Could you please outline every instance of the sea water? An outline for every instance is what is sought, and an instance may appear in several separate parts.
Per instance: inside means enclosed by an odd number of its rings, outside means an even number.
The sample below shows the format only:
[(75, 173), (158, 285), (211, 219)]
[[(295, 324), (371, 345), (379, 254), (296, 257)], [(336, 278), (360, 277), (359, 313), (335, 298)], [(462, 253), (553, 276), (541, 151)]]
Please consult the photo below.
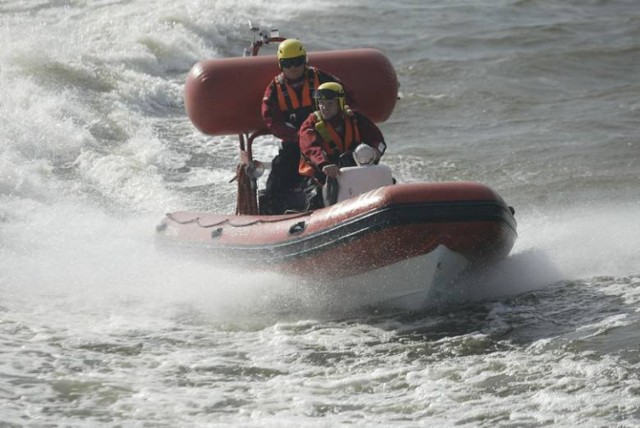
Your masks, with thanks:
[[(640, 5), (634, 0), (323, 1), (189, 0), (174, 2), (157, 1), (5, 0), (0, 5), (0, 423), (4, 426), (469, 426), (637, 426), (640, 422), (640, 313), (640, 83)], [(416, 313), (339, 310), (339, 303), (300, 292), (298, 285), (276, 275), (234, 271), (216, 262), (165, 254), (154, 247), (154, 227), (166, 212), (179, 209), (233, 212), (235, 201), (236, 138), (203, 136), (187, 120), (182, 97), (186, 72), (200, 59), (239, 56), (251, 41), (248, 22), (302, 40), (309, 51), (371, 47), (382, 50), (396, 67), (402, 95), (391, 118), (380, 125), (389, 147), (384, 159), (399, 181), (475, 180), (493, 187), (516, 209), (519, 237), (507, 261), (460, 284), (458, 295), (436, 307)], [(278, 151), (275, 139), (257, 142), (257, 155), (266, 162)]]

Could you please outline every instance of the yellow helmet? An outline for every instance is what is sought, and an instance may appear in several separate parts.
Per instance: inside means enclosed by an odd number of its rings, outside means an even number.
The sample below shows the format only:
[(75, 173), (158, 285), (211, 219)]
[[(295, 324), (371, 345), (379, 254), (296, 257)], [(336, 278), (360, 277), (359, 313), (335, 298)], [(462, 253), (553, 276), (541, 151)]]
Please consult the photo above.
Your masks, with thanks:
[(280, 43), (278, 49), (277, 53), (277, 57), (278, 61), (285, 59), (298, 58), (296, 57), (306, 56), (307, 53), (304, 47), (300, 41), (296, 39), (286, 39)]
[(338, 99), (339, 101), (340, 110), (343, 111), (345, 110), (345, 93), (344, 89), (342, 85), (336, 82), (327, 82), (318, 86), (314, 93), (314, 98), (316, 101), (316, 107), (319, 100), (323, 100)]

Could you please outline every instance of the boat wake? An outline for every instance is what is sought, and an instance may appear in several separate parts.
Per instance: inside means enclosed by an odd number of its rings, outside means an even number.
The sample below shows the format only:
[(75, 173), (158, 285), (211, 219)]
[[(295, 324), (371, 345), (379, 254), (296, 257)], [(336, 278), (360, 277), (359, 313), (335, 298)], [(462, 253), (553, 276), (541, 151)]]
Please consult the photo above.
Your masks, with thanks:
[[(51, 297), (78, 310), (105, 312), (121, 306), (157, 312), (167, 310), (181, 317), (193, 310), (217, 323), (248, 318), (267, 320), (344, 316), (354, 310), (337, 296), (323, 290), (322, 280), (303, 281), (273, 273), (248, 272), (200, 258), (174, 256), (155, 249), (153, 232), (147, 226), (154, 221), (147, 216), (126, 219), (111, 217), (98, 209), (57, 204), (48, 213), (26, 218), (23, 223), (13, 220), (4, 224), (2, 293), (5, 303), (17, 295), (28, 295), (29, 299), (48, 303)], [(631, 205), (617, 209), (603, 207), (586, 211), (580, 207), (553, 214), (520, 214), (521, 229), (518, 244), (511, 255), (494, 266), (463, 277), (459, 283), (434, 297), (434, 305), (454, 305), (466, 302), (499, 299), (540, 289), (564, 281), (587, 280), (594, 277), (625, 277), (637, 275), (640, 262), (637, 245), (640, 240), (635, 224), (640, 207)], [(48, 230), (46, 240), (33, 231)]]

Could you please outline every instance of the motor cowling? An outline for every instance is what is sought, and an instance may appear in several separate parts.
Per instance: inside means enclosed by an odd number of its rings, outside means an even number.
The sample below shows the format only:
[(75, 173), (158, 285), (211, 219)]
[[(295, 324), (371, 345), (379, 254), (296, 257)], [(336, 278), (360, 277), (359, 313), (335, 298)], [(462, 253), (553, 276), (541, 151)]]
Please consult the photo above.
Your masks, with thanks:
[(340, 169), (341, 173), (336, 179), (334, 185), (336, 189), (331, 189), (328, 182), (323, 188), (323, 198), (325, 207), (359, 195), (378, 188), (394, 184), (394, 181), (391, 170), (387, 165), (379, 164), (375, 165), (345, 167)]

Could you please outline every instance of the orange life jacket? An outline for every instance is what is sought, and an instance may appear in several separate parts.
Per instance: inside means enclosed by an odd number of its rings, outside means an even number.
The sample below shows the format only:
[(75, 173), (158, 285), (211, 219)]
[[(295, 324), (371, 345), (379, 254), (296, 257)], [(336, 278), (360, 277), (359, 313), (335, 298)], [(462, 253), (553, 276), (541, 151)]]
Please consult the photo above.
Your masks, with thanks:
[[(324, 151), (330, 159), (335, 160), (341, 154), (348, 152), (354, 144), (359, 144), (361, 140), (356, 118), (352, 115), (344, 114), (344, 135), (342, 138), (331, 124), (324, 121), (317, 110), (315, 114), (317, 121), (315, 125), (316, 131), (321, 138)], [(299, 164), (299, 174), (305, 176), (312, 177), (316, 171), (315, 166), (302, 154)]]
[(301, 93), (301, 99), (299, 99), (295, 89), (291, 87), (282, 74), (278, 75), (275, 79), (275, 85), (279, 107), (283, 111), (295, 115), (300, 123), (294, 124), (298, 126), (305, 120), (308, 115), (314, 108), (313, 92), (320, 84), (318, 74), (318, 70), (314, 67), (308, 67), (305, 71), (304, 81)]

